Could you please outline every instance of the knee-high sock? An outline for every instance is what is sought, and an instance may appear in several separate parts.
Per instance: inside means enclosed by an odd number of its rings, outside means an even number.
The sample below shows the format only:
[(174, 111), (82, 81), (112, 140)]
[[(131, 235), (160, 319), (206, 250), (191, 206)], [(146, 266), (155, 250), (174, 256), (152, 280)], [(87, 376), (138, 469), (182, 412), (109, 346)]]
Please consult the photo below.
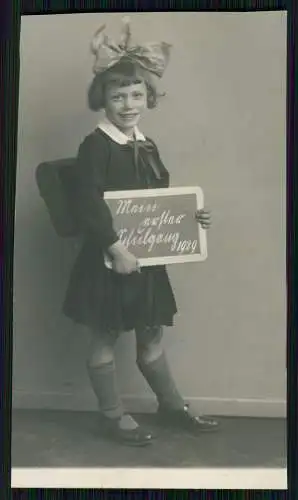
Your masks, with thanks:
[(171, 373), (164, 352), (157, 359), (147, 363), (142, 356), (138, 357), (137, 364), (142, 374), (157, 397), (158, 402), (161, 408), (174, 409), (181, 409), (184, 407), (185, 403), (177, 388)]
[(92, 387), (97, 398), (101, 412), (107, 417), (112, 418), (120, 418), (123, 416), (124, 412), (118, 389), (116, 371), (114, 362), (110, 362), (96, 367), (88, 366), (88, 373)]

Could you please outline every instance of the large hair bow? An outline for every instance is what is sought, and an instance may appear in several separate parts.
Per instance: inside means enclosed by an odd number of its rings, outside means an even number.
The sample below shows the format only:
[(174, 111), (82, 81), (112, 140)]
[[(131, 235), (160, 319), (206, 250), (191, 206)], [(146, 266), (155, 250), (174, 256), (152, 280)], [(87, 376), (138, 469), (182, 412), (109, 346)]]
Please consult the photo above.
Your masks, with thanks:
[(124, 58), (132, 62), (137, 64), (146, 70), (161, 78), (168, 63), (170, 54), (170, 49), (171, 45), (164, 42), (154, 42), (141, 45), (131, 45), (131, 32), (129, 18), (123, 19), (123, 28), (120, 43), (117, 43), (108, 37), (104, 32), (106, 26), (104, 25), (97, 30), (91, 42), (91, 51), (95, 56), (95, 60), (93, 70), (95, 74), (101, 73), (114, 66)]

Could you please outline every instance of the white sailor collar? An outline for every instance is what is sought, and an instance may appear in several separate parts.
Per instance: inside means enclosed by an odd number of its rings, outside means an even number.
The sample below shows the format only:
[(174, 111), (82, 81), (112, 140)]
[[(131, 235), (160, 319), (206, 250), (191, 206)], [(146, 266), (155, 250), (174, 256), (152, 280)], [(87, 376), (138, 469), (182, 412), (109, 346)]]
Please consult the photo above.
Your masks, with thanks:
[[(121, 145), (123, 145), (127, 144), (130, 140), (130, 138), (122, 132), (105, 116), (104, 116), (100, 121), (97, 126), (97, 128), (98, 128), (108, 135), (112, 140)], [(137, 126), (134, 129), (134, 134), (137, 141), (146, 141), (146, 140), (145, 136), (141, 133)]]

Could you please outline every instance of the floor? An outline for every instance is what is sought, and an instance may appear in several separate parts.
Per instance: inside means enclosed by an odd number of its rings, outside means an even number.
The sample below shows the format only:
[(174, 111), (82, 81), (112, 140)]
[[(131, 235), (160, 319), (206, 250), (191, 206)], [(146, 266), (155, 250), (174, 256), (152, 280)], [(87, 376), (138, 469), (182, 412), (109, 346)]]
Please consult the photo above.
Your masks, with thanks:
[(153, 415), (137, 415), (139, 422), (150, 427), (158, 438), (152, 446), (144, 448), (131, 448), (108, 442), (98, 435), (96, 415), (91, 412), (39, 411), (20, 410), (12, 413), (12, 467), (210, 467), (272, 467), (281, 468), (286, 467), (286, 421), (281, 419), (220, 418), (221, 428), (217, 434), (203, 434), (198, 437), (189, 436), (179, 432), (172, 432), (159, 428)]

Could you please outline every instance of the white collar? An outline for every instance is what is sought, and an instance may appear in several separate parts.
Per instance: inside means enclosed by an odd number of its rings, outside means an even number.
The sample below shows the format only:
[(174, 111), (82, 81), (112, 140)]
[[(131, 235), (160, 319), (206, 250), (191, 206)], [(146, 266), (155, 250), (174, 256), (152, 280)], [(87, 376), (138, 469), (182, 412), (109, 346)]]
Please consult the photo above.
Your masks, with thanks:
[[(129, 137), (122, 132), (105, 116), (100, 120), (100, 121), (97, 126), (97, 128), (99, 128), (104, 132), (113, 140), (117, 143), (123, 145), (127, 144), (130, 140)], [(135, 126), (134, 131), (135, 137), (137, 141), (146, 141), (146, 140), (145, 136), (141, 133), (137, 126), (136, 128)]]

